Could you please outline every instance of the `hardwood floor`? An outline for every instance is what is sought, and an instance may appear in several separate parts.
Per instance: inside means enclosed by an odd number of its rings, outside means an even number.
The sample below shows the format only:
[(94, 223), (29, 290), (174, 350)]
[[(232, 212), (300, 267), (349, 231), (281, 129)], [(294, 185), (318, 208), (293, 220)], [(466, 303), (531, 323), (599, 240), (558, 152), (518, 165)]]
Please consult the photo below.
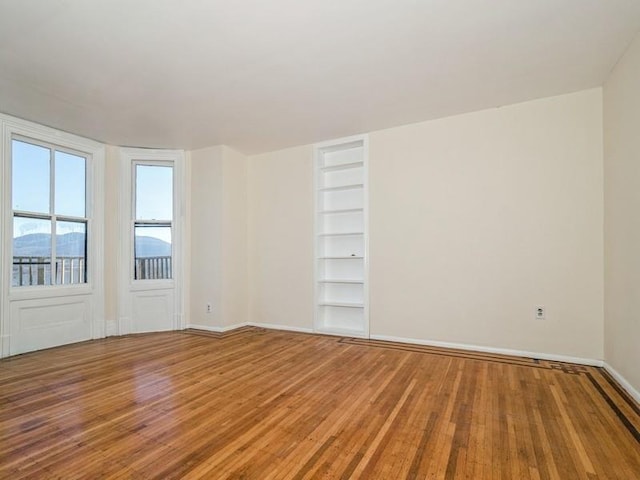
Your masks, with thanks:
[(0, 478), (231, 479), (418, 479), (640, 479), (640, 410), (601, 369), (512, 357), (381, 342), (281, 332), (248, 327), (223, 335), (191, 331), (116, 337), (32, 353), (0, 361)]

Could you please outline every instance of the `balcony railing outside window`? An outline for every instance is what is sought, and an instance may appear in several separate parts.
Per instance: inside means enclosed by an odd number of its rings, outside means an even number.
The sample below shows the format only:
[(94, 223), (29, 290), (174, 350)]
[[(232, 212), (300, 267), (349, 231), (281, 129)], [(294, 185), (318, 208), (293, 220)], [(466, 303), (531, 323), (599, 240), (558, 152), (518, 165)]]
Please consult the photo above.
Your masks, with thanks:
[[(21, 256), (13, 256), (12, 286), (22, 286), (51, 285), (51, 259), (47, 257)], [(60, 285), (81, 284), (86, 282), (86, 262), (84, 257), (57, 257), (55, 264), (55, 284)]]
[(139, 280), (166, 279), (172, 279), (172, 256), (159, 256), (157, 257), (135, 257), (135, 278)]
[[(51, 259), (47, 257), (15, 256), (13, 260), (12, 286), (26, 286), (51, 285)], [(84, 257), (66, 257), (56, 257), (55, 268), (55, 285), (69, 285), (86, 283), (86, 263)], [(172, 256), (158, 256), (156, 257), (139, 257), (135, 259), (136, 279), (172, 279)]]

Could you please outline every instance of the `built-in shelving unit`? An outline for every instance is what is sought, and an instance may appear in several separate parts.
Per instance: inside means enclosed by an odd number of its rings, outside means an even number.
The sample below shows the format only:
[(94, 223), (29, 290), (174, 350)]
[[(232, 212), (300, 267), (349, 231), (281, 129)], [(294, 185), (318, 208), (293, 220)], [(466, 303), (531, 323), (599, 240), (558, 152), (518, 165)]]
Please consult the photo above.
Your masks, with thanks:
[(368, 176), (367, 172), (368, 156), (368, 140), (366, 135), (315, 145), (315, 210), (316, 214), (315, 233), (315, 330), (324, 333), (365, 337), (369, 337), (368, 280)]

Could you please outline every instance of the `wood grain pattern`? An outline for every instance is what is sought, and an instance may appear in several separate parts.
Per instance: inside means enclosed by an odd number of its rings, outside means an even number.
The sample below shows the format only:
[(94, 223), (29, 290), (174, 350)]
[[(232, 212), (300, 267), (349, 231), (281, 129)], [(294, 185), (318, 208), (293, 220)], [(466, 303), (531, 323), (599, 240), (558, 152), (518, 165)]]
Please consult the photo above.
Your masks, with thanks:
[(116, 337), (27, 354), (0, 361), (0, 479), (99, 478), (126, 479), (381, 479), (625, 479), (640, 479), (640, 409), (604, 371), (597, 368), (439, 348), (273, 331), (249, 327), (222, 334), (191, 331)]

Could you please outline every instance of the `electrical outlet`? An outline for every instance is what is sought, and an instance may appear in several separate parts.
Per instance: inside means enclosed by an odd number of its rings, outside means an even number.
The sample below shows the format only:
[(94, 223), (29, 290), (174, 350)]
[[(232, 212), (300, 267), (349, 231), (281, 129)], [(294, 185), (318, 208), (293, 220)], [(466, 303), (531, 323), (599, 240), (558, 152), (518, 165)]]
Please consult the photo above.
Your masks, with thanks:
[(535, 318), (538, 320), (544, 320), (546, 317), (546, 310), (544, 306), (540, 306), (540, 305), (535, 307)]
[(206, 306), (206, 313), (212, 313), (212, 305), (211, 303), (207, 303)]

